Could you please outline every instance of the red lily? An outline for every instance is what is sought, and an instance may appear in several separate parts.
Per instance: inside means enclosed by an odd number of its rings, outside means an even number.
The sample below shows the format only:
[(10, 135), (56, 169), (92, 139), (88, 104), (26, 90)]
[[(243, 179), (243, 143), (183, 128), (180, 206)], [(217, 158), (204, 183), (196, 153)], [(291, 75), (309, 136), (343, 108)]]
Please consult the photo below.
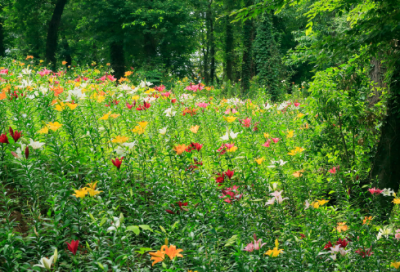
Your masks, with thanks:
[(68, 246), (68, 250), (72, 252), (74, 256), (75, 254), (76, 256), (77, 249), (78, 251), (79, 240), (74, 241), (73, 239), (70, 243), (66, 242)]
[(132, 106), (133, 108), (136, 104), (136, 101), (135, 101), (131, 104), (130, 105), (127, 101), (126, 104), (126, 105), (128, 109), (132, 109)]
[(27, 160), (29, 156), (29, 148), (30, 147), (26, 146), (25, 151), (25, 156)]
[(217, 173), (216, 182), (217, 184), (218, 182), (218, 186), (222, 186), (222, 185), (224, 181), (225, 174), (223, 173)]
[(232, 171), (228, 169), (224, 174), (230, 179), (231, 179), (234, 173), (234, 170)]
[(1, 136), (0, 134), (0, 143), (4, 143), (2, 144), (6, 143), (4, 144), (9, 144), (9, 142), (8, 138), (6, 134), (2, 134)]
[(181, 208), (187, 206), (188, 206), (188, 202), (183, 203), (183, 202), (180, 201), (176, 203), (180, 208), (181, 210), (188, 211), (186, 208)]
[(382, 193), (383, 191), (384, 190), (378, 189), (374, 187), (374, 188), (369, 189), (369, 191), (372, 195), (377, 194), (378, 195)]
[(159, 92), (161, 92), (165, 90), (165, 86), (163, 85), (159, 85), (161, 86), (156, 86), (153, 88)]
[(359, 254), (362, 258), (369, 257), (373, 254), (372, 249), (372, 245), (370, 248), (366, 250), (362, 248), (359, 249), (355, 251), (358, 255)]
[(148, 110), (146, 109), (150, 108), (151, 104), (146, 102), (143, 103), (145, 104), (139, 106), (139, 107), (135, 109), (140, 111), (143, 110)]
[(118, 158), (114, 159), (116, 160), (112, 159), (112, 164), (113, 162), (114, 166), (116, 166), (118, 170), (119, 170), (122, 163), (122, 161), (124, 158), (125, 157), (121, 157), (121, 159)]
[[(224, 201), (228, 203), (232, 203), (232, 201), (239, 200), (242, 198), (243, 194), (237, 194), (237, 189), (240, 187), (235, 185), (231, 188), (226, 188), (226, 190), (223, 190), (221, 191), (223, 195), (221, 196), (220, 197), (220, 198), (224, 198)], [(230, 197), (227, 197), (228, 196)]]
[(340, 247), (346, 248), (347, 244), (348, 246), (348, 241), (345, 240), (347, 239), (343, 239), (343, 241), (340, 237), (339, 239), (336, 243), (336, 245), (340, 245)]
[(336, 174), (336, 172), (337, 168), (335, 167), (333, 167), (333, 168), (328, 171), (328, 172), (332, 174)]
[(188, 152), (192, 152), (190, 151), (195, 150), (200, 151), (202, 148), (203, 144), (195, 143), (192, 142), (187, 148), (185, 151)]
[(249, 118), (245, 118), (247, 119), (242, 119), (238, 121), (242, 124), (243, 127), (250, 127), (251, 123), (251, 119)]
[(17, 142), (20, 137), (21, 139), (22, 133), (22, 132), (15, 131), (15, 133), (11, 127), (9, 127), (9, 130), (10, 134), (14, 140), (14, 142)]
[(331, 247), (333, 247), (332, 243), (329, 241), (324, 247), (325, 250), (330, 250)]

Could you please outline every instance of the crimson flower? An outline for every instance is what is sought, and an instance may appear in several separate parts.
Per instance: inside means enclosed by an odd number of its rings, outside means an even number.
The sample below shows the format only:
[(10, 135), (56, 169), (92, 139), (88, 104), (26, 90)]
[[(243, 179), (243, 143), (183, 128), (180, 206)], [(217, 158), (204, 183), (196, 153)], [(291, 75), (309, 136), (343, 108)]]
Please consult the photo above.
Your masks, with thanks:
[(175, 99), (171, 99), (171, 103), (176, 103), (177, 100), (174, 98)]
[(68, 250), (72, 252), (74, 256), (75, 254), (76, 256), (77, 249), (78, 251), (79, 240), (74, 241), (73, 239), (70, 243), (66, 242), (68, 246)]
[(107, 75), (107, 79), (109, 79), (110, 81), (114, 81), (117, 79), (112, 75)]
[(337, 170), (336, 166), (335, 168), (334, 166), (333, 168), (328, 171), (328, 172), (332, 174), (336, 174)]
[(144, 110), (148, 110), (146, 109), (150, 108), (151, 104), (146, 102), (145, 101), (143, 105), (138, 105), (140, 106), (137, 108), (135, 109), (139, 111)]
[(25, 156), (27, 160), (29, 156), (29, 148), (30, 147), (26, 146), (25, 151)]
[(188, 209), (181, 208), (187, 206), (188, 206), (188, 202), (183, 203), (183, 202), (180, 201), (176, 203), (180, 208), (182, 210), (188, 211), (186, 210)]
[(170, 214), (175, 214), (175, 212), (171, 210), (167, 209), (165, 211)]
[(122, 163), (122, 161), (124, 158), (125, 157), (121, 157), (121, 159), (118, 158), (114, 159), (116, 160), (112, 159), (112, 164), (113, 162), (114, 166), (116, 166), (118, 170), (119, 170)]
[(251, 123), (251, 119), (249, 118), (245, 118), (247, 119), (242, 119), (238, 121), (242, 124), (243, 127), (250, 127)]
[(10, 134), (14, 140), (14, 142), (17, 142), (19, 138), (20, 139), (22, 135), (22, 132), (15, 131), (15, 133), (11, 127), (9, 127), (9, 130)]
[(378, 189), (374, 187), (375, 188), (370, 188), (369, 191), (372, 195), (377, 194), (378, 195), (382, 193), (384, 191), (380, 189)]
[(217, 173), (216, 182), (217, 184), (218, 182), (218, 186), (222, 186), (222, 185), (224, 181), (225, 174), (223, 173)]
[(330, 250), (331, 247), (333, 247), (332, 243), (330, 241), (324, 246), (324, 250)]
[(129, 109), (131, 109), (136, 105), (136, 101), (135, 101), (131, 104), (130, 105), (127, 101), (126, 103), (126, 107)]
[(305, 238), (306, 236), (304, 234), (300, 234), (301, 239)]
[(9, 142), (8, 138), (6, 134), (1, 134), (0, 137), (0, 143), (4, 143), (2, 144), (6, 143), (4, 144), (9, 144)]
[(203, 145), (204, 144), (194, 143), (192, 142), (187, 148), (185, 151), (188, 152), (192, 152), (190, 151), (195, 150), (200, 151), (202, 149)]
[(301, 104), (297, 102), (293, 104), (295, 105), (293, 106), (297, 107)]
[(372, 250), (372, 245), (370, 248), (366, 250), (363, 248), (361, 248), (355, 251), (358, 255), (359, 254), (362, 258), (369, 257), (374, 253), (370, 250)]
[(165, 90), (165, 86), (163, 85), (159, 85), (161, 86), (156, 86), (153, 88), (159, 92), (161, 92)]
[(221, 191), (223, 195), (219, 197), (222, 198), (224, 198), (224, 201), (228, 203), (232, 203), (234, 201), (239, 200), (242, 198), (243, 194), (238, 194), (237, 189), (240, 187), (235, 185), (231, 188), (226, 188), (225, 190), (221, 190)]
[(346, 248), (347, 244), (348, 246), (348, 240), (347, 242), (344, 238), (343, 241), (340, 237), (339, 239), (336, 243), (336, 245), (340, 245), (340, 247)]
[(271, 140), (269, 139), (268, 138), (267, 142), (265, 142), (262, 146), (266, 147), (270, 147)]
[(232, 171), (228, 169), (224, 174), (225, 174), (230, 180), (234, 174), (234, 170), (232, 170)]

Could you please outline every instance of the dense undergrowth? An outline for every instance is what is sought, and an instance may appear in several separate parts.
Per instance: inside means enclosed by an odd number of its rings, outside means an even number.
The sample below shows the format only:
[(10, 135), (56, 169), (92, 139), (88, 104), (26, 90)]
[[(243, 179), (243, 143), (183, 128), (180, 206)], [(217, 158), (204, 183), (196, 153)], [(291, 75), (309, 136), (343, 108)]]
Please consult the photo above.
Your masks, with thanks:
[(385, 109), (377, 107), (367, 110), (368, 88), (342, 91), (341, 86), (332, 84), (338, 71), (321, 72), (309, 87), (297, 89), (282, 102), (271, 103), (265, 95), (259, 94), (250, 100), (227, 96), (226, 90), (181, 81), (169, 82), (168, 88), (143, 81), (132, 72), (127, 72), (123, 80), (116, 80), (105, 67), (78, 67), (55, 74), (39, 64), (31, 66), (7, 59), (0, 63), (0, 166), (1, 188), (0, 266), (2, 271), (288, 271), (388, 271), (398, 269), (400, 230), (397, 205), (386, 222), (382, 220), (381, 198), (400, 203), (393, 191), (373, 189), (369, 184), (359, 185), (370, 168), (369, 156), (373, 152), (379, 130), (379, 118), (367, 123), (369, 115), (380, 116)]

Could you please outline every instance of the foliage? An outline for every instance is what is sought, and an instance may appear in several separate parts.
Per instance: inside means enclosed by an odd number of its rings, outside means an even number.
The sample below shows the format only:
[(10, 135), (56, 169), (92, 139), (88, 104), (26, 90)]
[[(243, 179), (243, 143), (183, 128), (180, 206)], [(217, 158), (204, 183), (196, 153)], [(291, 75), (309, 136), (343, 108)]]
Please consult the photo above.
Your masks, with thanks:
[[(73, 68), (55, 73), (47, 70), (35, 58), (24, 62), (8, 59), (2, 59), (0, 90), (1, 161), (0, 165), (2, 217), (0, 232), (2, 246), (0, 261), (2, 270), (44, 270), (48, 262), (55, 271), (74, 270), (105, 271), (109, 270), (148, 271), (152, 268), (157, 271), (217, 271), (233, 269), (237, 271), (274, 270), (332, 270), (343, 271), (390, 270), (397, 261), (399, 210), (397, 204), (389, 221), (377, 221), (382, 212), (379, 200), (383, 198), (400, 203), (390, 190), (381, 191), (356, 184), (369, 171), (368, 156), (376, 139), (373, 126), (379, 126), (379, 122), (365, 123), (369, 82), (355, 60), (344, 66), (318, 73), (309, 88), (312, 96), (271, 105), (262, 92), (251, 100), (223, 97), (222, 90), (181, 81), (170, 82), (172, 87), (154, 86), (130, 70), (116, 86), (116, 79), (110, 75), (108, 66), (93, 68), (86, 66)], [(382, 108), (376, 107), (370, 111), (381, 118)], [(308, 85), (294, 87), (306, 90)], [(359, 207), (359, 195), (364, 203)]]

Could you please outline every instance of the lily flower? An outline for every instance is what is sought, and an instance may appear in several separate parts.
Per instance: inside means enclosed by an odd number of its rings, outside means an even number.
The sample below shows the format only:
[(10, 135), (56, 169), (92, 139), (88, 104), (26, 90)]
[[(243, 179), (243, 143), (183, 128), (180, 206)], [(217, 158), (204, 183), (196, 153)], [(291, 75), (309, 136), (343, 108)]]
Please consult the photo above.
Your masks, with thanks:
[(115, 231), (120, 227), (121, 223), (120, 218), (118, 217), (113, 217), (113, 221), (112, 226), (110, 226), (107, 230), (107, 232)]
[(46, 269), (50, 271), (51, 269), (52, 264), (57, 262), (58, 254), (58, 252), (56, 248), (54, 253), (49, 259), (45, 257), (43, 257), (40, 259), (40, 263), (33, 266), (38, 266)]
[(121, 159), (117, 158), (115, 160), (113, 159), (112, 158), (112, 162), (115, 167), (117, 167), (118, 171), (120, 169), (122, 162), (122, 161), (124, 158), (125, 157), (121, 157)]
[(6, 134), (1, 134), (0, 137), (0, 143), (4, 143), (2, 144), (6, 143), (4, 144), (9, 144), (9, 142), (8, 138)]
[(159, 133), (163, 135), (165, 135), (167, 131), (167, 127), (163, 127), (165, 128), (159, 129)]
[(284, 161), (281, 159), (277, 161), (271, 160), (271, 165), (267, 167), (272, 168), (276, 167), (276, 165), (281, 166), (285, 165), (287, 162), (288, 161)]
[(165, 116), (170, 117), (171, 117), (175, 116), (176, 112), (177, 111), (173, 111), (173, 107), (171, 107), (167, 109), (164, 111)]
[(253, 250), (258, 250), (262, 248), (262, 247), (267, 244), (265, 243), (261, 243), (262, 241), (262, 239), (257, 240), (256, 234), (253, 235), (254, 241), (250, 243), (245, 247), (244, 251), (251, 252), (255, 251)]
[(76, 255), (77, 249), (78, 251), (79, 240), (75, 240), (77, 241), (72, 240), (70, 243), (66, 242), (68, 247), (68, 250), (72, 252), (73, 255)]
[(265, 255), (269, 255), (271, 257), (278, 257), (281, 252), (282, 254), (283, 250), (284, 249), (280, 249), (278, 248), (279, 244), (278, 239), (276, 239), (275, 242), (275, 246), (272, 250), (268, 250), (265, 254)]
[(374, 187), (375, 188), (371, 188), (368, 190), (373, 196), (374, 194), (378, 195), (382, 193), (384, 191), (380, 189), (378, 189)]
[(21, 138), (22, 134), (21, 132), (15, 131), (15, 133), (11, 127), (9, 127), (9, 132), (12, 137), (14, 139), (14, 143), (15, 142), (19, 141), (17, 140)]
[(38, 141), (37, 142), (32, 139), (30, 139), (30, 144), (29, 144), (32, 148), (36, 150), (37, 149), (43, 148), (41, 147), (44, 145), (46, 144), (44, 143), (42, 143)]

